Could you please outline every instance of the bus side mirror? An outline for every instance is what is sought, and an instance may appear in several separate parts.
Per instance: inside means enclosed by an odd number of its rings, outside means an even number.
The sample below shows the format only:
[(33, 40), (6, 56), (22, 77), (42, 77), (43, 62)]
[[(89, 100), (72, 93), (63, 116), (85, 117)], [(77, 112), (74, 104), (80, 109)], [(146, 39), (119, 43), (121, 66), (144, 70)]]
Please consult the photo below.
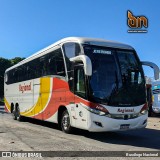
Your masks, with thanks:
[(70, 58), (70, 61), (75, 62), (83, 62), (84, 66), (84, 71), (85, 75), (90, 76), (92, 75), (92, 65), (91, 61), (89, 57), (85, 55), (80, 55), (72, 58)]
[(142, 61), (141, 64), (147, 66), (151, 67), (154, 71), (154, 79), (157, 80), (159, 79), (160, 69), (159, 68), (155, 63), (146, 61)]

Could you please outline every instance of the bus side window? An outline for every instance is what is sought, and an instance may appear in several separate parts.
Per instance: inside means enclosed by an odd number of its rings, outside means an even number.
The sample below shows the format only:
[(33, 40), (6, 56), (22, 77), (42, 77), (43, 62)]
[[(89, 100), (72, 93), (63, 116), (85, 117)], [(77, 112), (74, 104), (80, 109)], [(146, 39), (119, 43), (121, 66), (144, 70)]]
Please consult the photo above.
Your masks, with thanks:
[(11, 84), (11, 76), (10, 71), (7, 72), (8, 80), (6, 84)]
[(35, 59), (33, 61), (33, 66), (34, 74), (34, 78), (36, 78), (40, 77), (40, 73), (39, 64), (39, 58)]
[(24, 76), (23, 77), (23, 81), (27, 80), (27, 65), (25, 63), (23, 66), (23, 72)]
[(25, 69), (25, 73), (26, 71), (25, 76), (25, 80), (29, 80), (32, 79), (32, 69), (30, 63), (30, 62), (26, 64)]
[(56, 71), (57, 69), (55, 56), (53, 52), (52, 51), (49, 55), (48, 60), (48, 75), (56, 75)]
[(54, 75), (65, 76), (65, 72), (64, 61), (61, 49), (58, 49), (54, 51), (50, 53), (49, 52), (48, 61), (48, 67), (47, 71), (48, 69), (48, 74), (50, 75)]
[(23, 65), (19, 67), (18, 68), (18, 82), (21, 82), (23, 77)]
[(31, 64), (32, 68), (31, 66), (33, 76), (32, 77), (33, 79), (38, 78), (42, 76), (44, 76), (43, 63), (43, 59), (44, 58), (41, 57), (37, 58), (32, 61), (32, 66)]
[(65, 70), (64, 61), (61, 49), (56, 49), (58, 50), (55, 50), (53, 54), (55, 54), (56, 63), (56, 67), (57, 71), (56, 70), (57, 75), (61, 76), (65, 76)]
[(39, 67), (40, 73), (40, 77), (43, 76), (45, 76), (47, 73), (47, 69), (45, 60), (45, 56), (41, 56), (43, 57), (40, 57), (39, 62), (40, 63)]
[(37, 59), (35, 59), (31, 61), (30, 64), (31, 73), (32, 75), (31, 74), (32, 79), (33, 79), (37, 78), (37, 74), (36, 76), (37, 71), (37, 67), (38, 63), (37, 65)]
[(18, 68), (15, 68), (13, 74), (13, 81), (15, 84), (18, 80)]
[(31, 79), (30, 78), (30, 68), (28, 64), (27, 66), (27, 80)]

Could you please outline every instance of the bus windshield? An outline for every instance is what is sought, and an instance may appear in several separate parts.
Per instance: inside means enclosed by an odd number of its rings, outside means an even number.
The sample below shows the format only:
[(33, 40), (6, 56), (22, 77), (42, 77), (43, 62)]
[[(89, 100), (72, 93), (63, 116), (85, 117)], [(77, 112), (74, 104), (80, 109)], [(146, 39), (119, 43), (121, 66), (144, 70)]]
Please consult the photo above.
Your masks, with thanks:
[(92, 101), (99, 103), (104, 104), (111, 106), (135, 106), (144, 104), (146, 102), (145, 87), (145, 82), (143, 70), (138, 58), (135, 53), (135, 51), (115, 49), (111, 48), (95, 46), (88, 45), (84, 45), (84, 53), (91, 59), (92, 65), (92, 75), (89, 80), (89, 86), (90, 90), (89, 97)]

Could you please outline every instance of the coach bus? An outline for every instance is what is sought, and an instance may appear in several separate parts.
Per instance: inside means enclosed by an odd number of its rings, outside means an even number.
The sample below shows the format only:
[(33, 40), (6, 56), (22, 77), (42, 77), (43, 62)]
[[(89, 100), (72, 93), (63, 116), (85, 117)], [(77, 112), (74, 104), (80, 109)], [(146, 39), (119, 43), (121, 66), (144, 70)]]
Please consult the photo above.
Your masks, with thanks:
[(158, 81), (153, 81), (152, 84), (152, 89), (153, 99), (153, 103), (152, 108), (153, 112), (159, 114), (160, 112), (160, 80), (156, 80)]
[(144, 73), (141, 65), (148, 65), (154, 69), (155, 77), (157, 79), (159, 75), (159, 68), (154, 63), (148, 62), (141, 62), (138, 57), (135, 50), (131, 46), (124, 44), (100, 39), (76, 37), (71, 37), (63, 39), (36, 53), (15, 65), (5, 71), (4, 85), (5, 99), (5, 109), (13, 114), (14, 119), (20, 120), (24, 117), (28, 117), (45, 121), (53, 122), (58, 124), (63, 132), (70, 133), (74, 127), (95, 132), (109, 131), (128, 130), (132, 129), (143, 128), (147, 125), (148, 109), (146, 99), (146, 90)]

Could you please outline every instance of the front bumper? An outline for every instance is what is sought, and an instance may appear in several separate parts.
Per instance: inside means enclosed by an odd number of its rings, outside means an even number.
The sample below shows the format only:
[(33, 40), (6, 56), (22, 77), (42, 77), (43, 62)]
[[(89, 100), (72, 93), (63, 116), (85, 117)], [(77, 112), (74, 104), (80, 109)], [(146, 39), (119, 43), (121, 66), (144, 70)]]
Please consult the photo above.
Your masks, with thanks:
[[(131, 130), (135, 129), (144, 128), (148, 125), (147, 124), (148, 113), (144, 115), (142, 115), (136, 118), (132, 119), (125, 120), (121, 119), (115, 119), (104, 116), (100, 116), (93, 113), (90, 113), (90, 116), (88, 126), (88, 130), (92, 132), (97, 132), (114, 131)], [(128, 125), (129, 127), (127, 129), (123, 128), (120, 127), (123, 125)]]

